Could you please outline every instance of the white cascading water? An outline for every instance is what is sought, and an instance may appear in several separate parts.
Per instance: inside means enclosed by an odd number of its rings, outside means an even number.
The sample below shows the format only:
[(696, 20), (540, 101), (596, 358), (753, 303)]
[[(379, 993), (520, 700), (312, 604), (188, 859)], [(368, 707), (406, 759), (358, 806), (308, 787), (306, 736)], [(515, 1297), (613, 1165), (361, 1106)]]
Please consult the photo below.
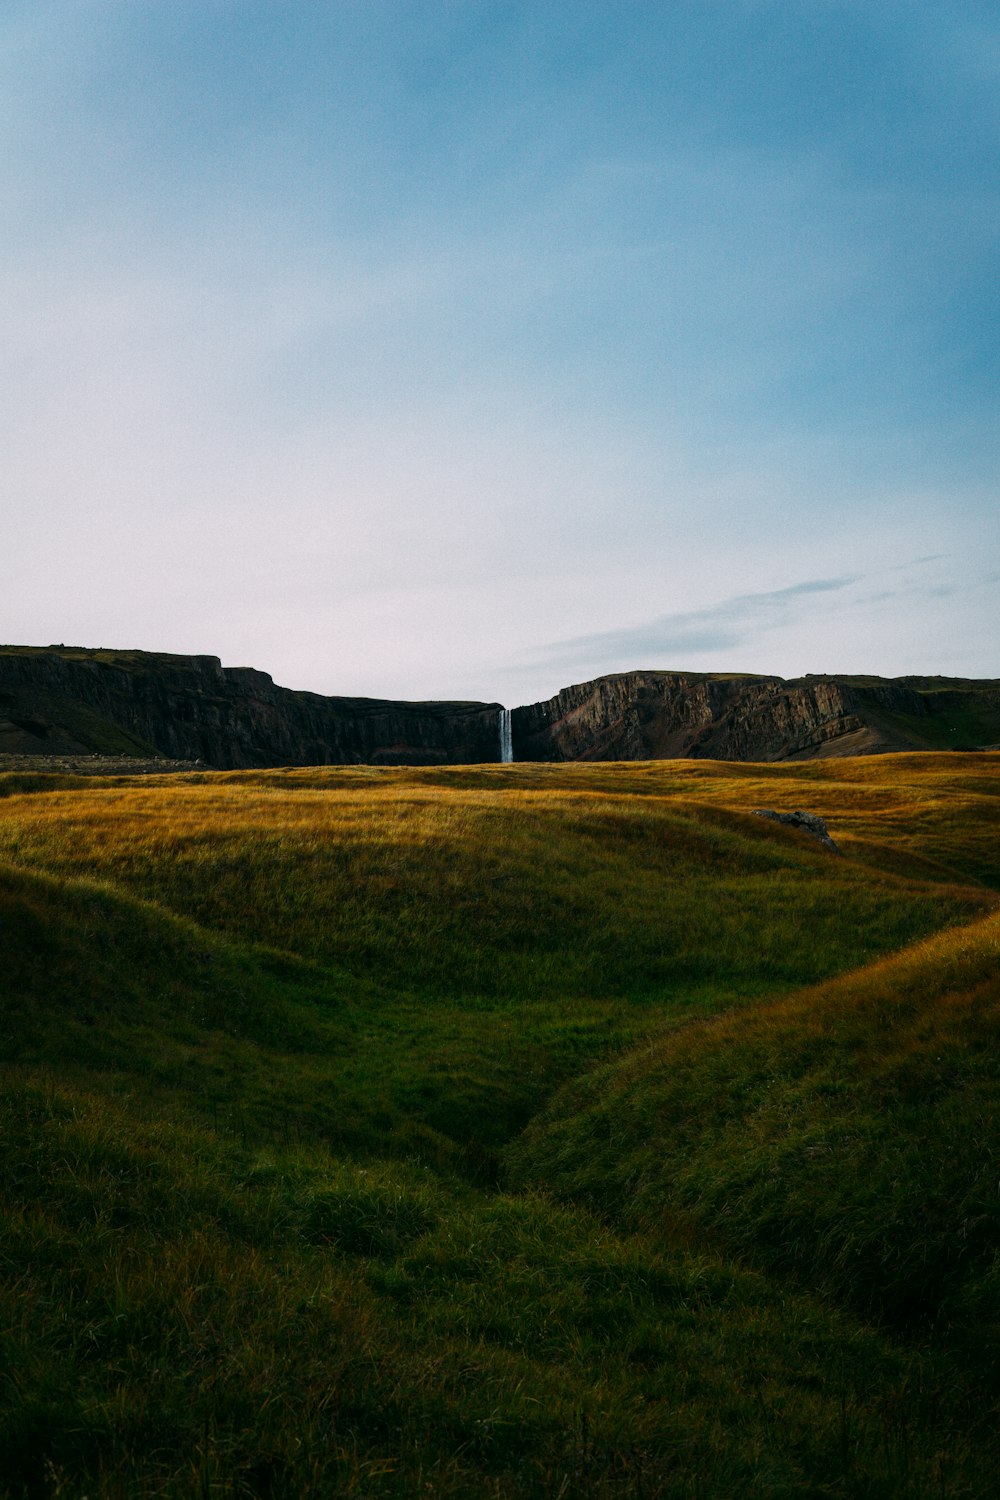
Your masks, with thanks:
[(499, 718), (500, 763), (513, 763), (514, 758), (513, 753), (512, 733), (511, 710), (507, 708), (501, 708)]

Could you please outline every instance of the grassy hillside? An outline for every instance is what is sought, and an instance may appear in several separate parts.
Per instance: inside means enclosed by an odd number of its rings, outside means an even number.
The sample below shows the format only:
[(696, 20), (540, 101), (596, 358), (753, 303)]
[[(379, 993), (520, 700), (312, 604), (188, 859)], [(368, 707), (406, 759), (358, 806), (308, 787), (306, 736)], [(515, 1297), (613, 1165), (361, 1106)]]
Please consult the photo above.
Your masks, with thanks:
[(899, 955), (781, 1001), (687, 1026), (565, 1088), (516, 1144), (514, 1181), (538, 1181), (632, 1227), (650, 1230), (678, 1208), (729, 1248), (864, 1313), (903, 1327), (932, 1321), (951, 1328), (975, 1305), (971, 1336), (995, 1362), (998, 1349), (998, 1198), (995, 1164), (1000, 1151), (1000, 1102), (995, 1075), (1000, 1026), (1000, 918), (995, 914), (970, 927), (940, 935)]
[[(764, 767), (696, 764), (237, 773), (142, 780), (0, 777), (0, 1137), (0, 1494), (18, 1497), (188, 1495), (985, 1496), (995, 1491), (997, 1248), (998, 756), (935, 755)], [(843, 858), (749, 810), (799, 806), (826, 816)]]

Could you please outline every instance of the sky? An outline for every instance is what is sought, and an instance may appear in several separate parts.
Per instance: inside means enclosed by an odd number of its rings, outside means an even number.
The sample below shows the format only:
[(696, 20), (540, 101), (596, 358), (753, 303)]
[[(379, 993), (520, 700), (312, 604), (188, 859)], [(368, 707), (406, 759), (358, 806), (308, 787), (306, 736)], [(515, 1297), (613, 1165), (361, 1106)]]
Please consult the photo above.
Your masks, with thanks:
[(635, 669), (1000, 676), (1000, 12), (990, 0), (211, 0), (5, 0), (0, 10), (0, 433), (1, 641), (211, 654), (318, 693), (527, 703), (603, 673)]

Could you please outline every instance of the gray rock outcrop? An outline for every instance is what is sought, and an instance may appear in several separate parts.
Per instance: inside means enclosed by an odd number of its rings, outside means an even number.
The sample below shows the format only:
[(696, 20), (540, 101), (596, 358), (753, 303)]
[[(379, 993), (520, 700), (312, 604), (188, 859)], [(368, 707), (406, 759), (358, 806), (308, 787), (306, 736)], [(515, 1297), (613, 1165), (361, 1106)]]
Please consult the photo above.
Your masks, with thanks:
[(825, 821), (817, 815), (800, 810), (786, 812), (770, 809), (754, 809), (755, 815), (801, 831), (807, 834), (831, 852), (839, 854), (840, 850), (830, 836)]

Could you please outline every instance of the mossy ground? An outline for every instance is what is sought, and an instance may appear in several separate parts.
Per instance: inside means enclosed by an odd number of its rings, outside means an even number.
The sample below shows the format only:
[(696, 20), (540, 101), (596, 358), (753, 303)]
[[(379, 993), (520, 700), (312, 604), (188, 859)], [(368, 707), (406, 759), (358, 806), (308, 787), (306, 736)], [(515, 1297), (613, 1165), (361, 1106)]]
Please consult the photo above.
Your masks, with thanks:
[[(200, 1495), (985, 1496), (995, 1493), (997, 1255), (999, 756), (919, 755), (774, 767), (696, 764), (241, 773), (102, 781), (7, 777), (0, 788), (0, 1048), (0, 1492), (11, 1497)], [(844, 858), (749, 813), (753, 807), (802, 807), (826, 817)]]

